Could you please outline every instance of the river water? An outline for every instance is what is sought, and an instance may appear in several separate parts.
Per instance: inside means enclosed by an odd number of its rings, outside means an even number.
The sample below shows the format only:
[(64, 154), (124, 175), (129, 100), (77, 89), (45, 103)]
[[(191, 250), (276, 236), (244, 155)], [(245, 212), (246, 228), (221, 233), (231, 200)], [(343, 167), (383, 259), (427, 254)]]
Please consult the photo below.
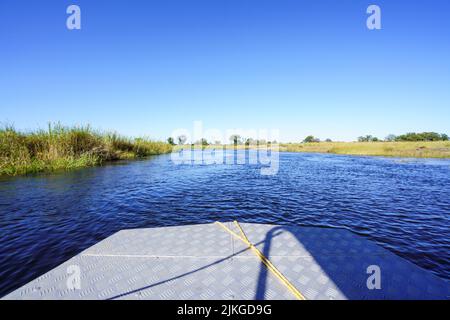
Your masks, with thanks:
[(191, 224), (236, 219), (242, 222), (250, 222), (346, 228), (375, 241), (382, 246), (445, 279), (450, 279), (450, 161), (346, 156), (324, 154), (280, 153), (278, 174), (272, 175), (261, 175), (261, 166), (252, 164), (230, 165), (219, 164), (209, 165), (175, 164), (169, 155), (157, 156), (153, 158), (67, 172), (0, 179), (0, 297), (48, 271), (90, 246), (122, 229)]

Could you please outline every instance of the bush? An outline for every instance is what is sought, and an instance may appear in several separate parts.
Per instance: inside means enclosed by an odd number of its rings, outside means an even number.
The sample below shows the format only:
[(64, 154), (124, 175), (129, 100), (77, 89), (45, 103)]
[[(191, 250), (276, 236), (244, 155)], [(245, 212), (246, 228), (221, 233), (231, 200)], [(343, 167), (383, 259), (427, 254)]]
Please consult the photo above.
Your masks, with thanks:
[(378, 138), (371, 135), (365, 135), (367, 136), (362, 136), (358, 137), (358, 142), (376, 142), (380, 140)]
[(397, 138), (398, 137), (392, 134), (389, 134), (385, 139), (385, 141), (390, 142), (396, 141)]
[(306, 137), (303, 141), (303, 143), (309, 143), (316, 142), (320, 142), (320, 139), (313, 137), (315, 136), (310, 135)]
[(427, 132), (417, 133), (411, 132), (413, 133), (408, 133), (401, 135), (396, 138), (396, 141), (448, 141), (449, 139), (448, 135), (446, 134), (440, 134), (433, 132)]
[(174, 145), (175, 145), (174, 139), (171, 137), (170, 136), (167, 140), (167, 143), (173, 146)]

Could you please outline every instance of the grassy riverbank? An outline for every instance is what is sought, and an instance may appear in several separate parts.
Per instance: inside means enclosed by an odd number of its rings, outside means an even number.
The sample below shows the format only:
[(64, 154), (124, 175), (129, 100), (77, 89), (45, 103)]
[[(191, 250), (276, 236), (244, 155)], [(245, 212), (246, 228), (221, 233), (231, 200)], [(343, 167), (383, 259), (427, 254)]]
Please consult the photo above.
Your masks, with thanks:
[[(132, 139), (113, 133), (104, 133), (93, 130), (89, 127), (67, 127), (56, 125), (45, 130), (39, 130), (31, 132), (20, 132), (11, 127), (0, 128), (0, 175), (18, 175), (22, 174), (63, 170), (100, 165), (105, 162), (123, 159), (132, 159), (171, 152), (172, 148), (170, 144), (142, 138)], [(395, 142), (321, 142), (299, 143), (282, 143), (278, 145), (281, 152), (298, 152), (327, 153), (351, 155), (385, 156), (400, 157), (431, 158), (450, 158), (450, 141), (426, 141), (408, 142), (399, 141)], [(257, 147), (253, 145), (248, 146), (241, 144), (236, 146), (232, 145), (209, 145), (204, 147), (208, 149), (215, 148), (240, 149), (253, 148)], [(190, 144), (182, 146), (174, 146), (175, 150), (182, 148), (191, 148)]]
[(67, 127), (56, 125), (47, 129), (30, 132), (20, 132), (11, 127), (0, 128), (0, 175), (13, 175), (60, 170), (67, 170), (84, 167), (100, 165), (106, 161), (125, 159), (131, 159), (171, 152), (172, 148), (169, 144), (142, 138), (138, 139), (133, 139), (121, 136), (115, 133), (104, 133), (93, 130), (89, 127)]
[[(277, 145), (280, 152), (294, 152), (317, 153), (327, 153), (349, 155), (400, 157), (425, 158), (450, 158), (450, 141), (428, 141), (406, 142), (401, 141), (397, 142), (383, 142), (323, 142), (301, 143), (282, 143)], [(228, 145), (213, 145), (203, 146), (206, 149), (220, 149), (224, 148), (228, 150), (232, 150), (236, 149), (241, 150), (258, 147), (254, 145), (247, 146), (243, 144), (235, 145)], [(175, 146), (175, 150), (191, 148), (189, 144), (182, 146)], [(202, 149), (202, 146), (196, 146), (195, 149)]]
[(353, 155), (382, 156), (399, 157), (430, 158), (450, 158), (450, 141), (418, 141), (416, 142), (329, 142), (280, 144), (280, 151), (295, 152), (306, 152), (327, 153)]

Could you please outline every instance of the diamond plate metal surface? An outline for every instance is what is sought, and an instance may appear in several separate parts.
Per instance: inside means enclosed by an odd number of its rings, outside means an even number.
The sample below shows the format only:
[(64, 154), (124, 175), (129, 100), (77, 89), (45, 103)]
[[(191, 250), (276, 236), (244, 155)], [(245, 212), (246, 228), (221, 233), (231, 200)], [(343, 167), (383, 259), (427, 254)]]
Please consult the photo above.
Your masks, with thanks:
[[(233, 299), (291, 299), (295, 298), (278, 279), (274, 277), (246, 245), (215, 224), (159, 228), (123, 230), (89, 248), (68, 261), (8, 295), (3, 299)], [(450, 295), (449, 283), (424, 270), (369, 241), (346, 230), (303, 227), (285, 227), (270, 225), (241, 223), (246, 235), (299, 290), (308, 299), (447, 299)], [(366, 285), (368, 275), (365, 271), (369, 265), (378, 265), (381, 269), (381, 290), (369, 290)], [(68, 289), (67, 282), (70, 275), (66, 269), (72, 265), (79, 266), (81, 273), (81, 289)], [(232, 223), (225, 224), (238, 234), (238, 228)]]

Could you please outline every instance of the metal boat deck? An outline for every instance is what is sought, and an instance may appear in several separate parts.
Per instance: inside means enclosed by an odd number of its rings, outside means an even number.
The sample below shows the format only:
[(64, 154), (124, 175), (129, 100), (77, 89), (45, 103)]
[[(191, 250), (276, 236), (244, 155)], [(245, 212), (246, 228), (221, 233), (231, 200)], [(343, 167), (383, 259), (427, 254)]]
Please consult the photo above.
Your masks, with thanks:
[[(59, 266), (4, 297), (4, 299), (224, 299), (296, 299), (292, 293), (262, 262), (247, 245), (216, 224), (197, 225), (126, 230), (120, 231), (77, 255)], [(307, 299), (448, 299), (450, 295), (450, 283), (442, 279), (366, 239), (347, 230), (309, 227), (291, 227), (272, 225), (242, 223), (241, 225), (249, 239), (303, 295)], [(369, 266), (379, 266), (381, 289), (368, 289), (367, 282), (371, 274), (366, 271)], [(239, 232), (233, 223), (227, 221), (226, 226), (232, 230)], [(75, 282), (80, 285), (73, 285), (73, 279), (79, 274)]]

